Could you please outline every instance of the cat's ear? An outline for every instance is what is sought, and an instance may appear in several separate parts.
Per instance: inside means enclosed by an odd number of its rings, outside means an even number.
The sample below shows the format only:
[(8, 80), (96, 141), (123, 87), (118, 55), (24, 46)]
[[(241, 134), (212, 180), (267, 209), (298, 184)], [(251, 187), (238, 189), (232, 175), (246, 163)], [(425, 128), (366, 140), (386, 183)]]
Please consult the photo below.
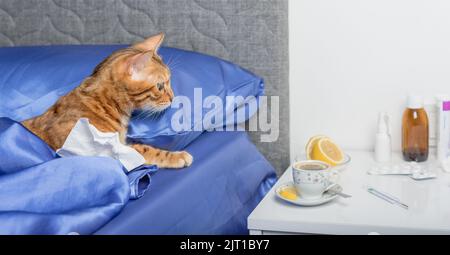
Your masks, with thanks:
[(139, 79), (140, 75), (145, 68), (149, 65), (150, 65), (154, 53), (151, 51), (146, 51), (148, 52), (141, 53), (136, 55), (132, 57), (131, 58), (129, 62), (129, 74), (134, 78), (135, 78)]
[(159, 33), (159, 34), (152, 36), (148, 38), (141, 42), (139, 42), (133, 45), (132, 47), (140, 50), (146, 51), (150, 51), (157, 52), (163, 41), (165, 36), (164, 33)]

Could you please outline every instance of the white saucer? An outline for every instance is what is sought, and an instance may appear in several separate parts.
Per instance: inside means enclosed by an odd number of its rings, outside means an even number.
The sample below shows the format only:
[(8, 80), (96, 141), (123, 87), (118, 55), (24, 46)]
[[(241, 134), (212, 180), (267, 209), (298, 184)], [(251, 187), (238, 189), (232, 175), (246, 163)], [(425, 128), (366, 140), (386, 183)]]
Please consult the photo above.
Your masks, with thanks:
[(335, 199), (338, 195), (337, 194), (333, 194), (326, 192), (323, 194), (321, 198), (317, 199), (305, 199), (298, 195), (296, 200), (292, 200), (284, 197), (280, 195), (280, 192), (284, 189), (289, 188), (293, 188), (295, 191), (294, 183), (292, 182), (288, 182), (283, 184), (276, 188), (276, 196), (283, 200), (297, 205), (306, 206), (314, 206), (323, 204)]

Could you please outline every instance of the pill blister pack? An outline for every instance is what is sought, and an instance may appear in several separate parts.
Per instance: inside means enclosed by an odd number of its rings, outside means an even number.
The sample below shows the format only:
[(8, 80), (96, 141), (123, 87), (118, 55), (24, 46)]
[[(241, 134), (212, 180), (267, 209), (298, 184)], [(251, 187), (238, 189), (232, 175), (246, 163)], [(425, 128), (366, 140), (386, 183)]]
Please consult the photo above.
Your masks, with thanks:
[(441, 163), (441, 168), (442, 168), (444, 172), (449, 173), (450, 173), (450, 158), (448, 158), (444, 160)]
[(376, 165), (371, 167), (367, 173), (371, 175), (405, 175), (410, 177), (416, 180), (422, 180), (436, 178), (437, 176), (436, 174), (429, 170), (427, 166), (421, 165), (415, 162), (408, 163), (392, 164), (380, 165)]

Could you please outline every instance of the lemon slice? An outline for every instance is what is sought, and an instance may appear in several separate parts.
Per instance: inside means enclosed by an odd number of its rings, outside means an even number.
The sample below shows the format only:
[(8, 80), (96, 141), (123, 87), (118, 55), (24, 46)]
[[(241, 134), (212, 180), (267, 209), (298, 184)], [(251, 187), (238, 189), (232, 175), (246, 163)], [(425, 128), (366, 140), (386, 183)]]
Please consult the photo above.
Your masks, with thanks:
[(297, 193), (295, 189), (296, 188), (290, 187), (289, 188), (285, 188), (280, 191), (280, 195), (284, 198), (290, 200), (296, 200), (297, 198)]
[(320, 139), (325, 138), (329, 138), (323, 135), (317, 135), (312, 137), (311, 137), (308, 142), (306, 146), (306, 156), (308, 160), (314, 159), (312, 158), (312, 153), (314, 148), (317, 144)]
[(312, 152), (312, 159), (317, 160), (319, 160), (327, 163), (333, 166), (337, 165), (343, 162), (344, 160), (344, 154), (340, 147), (330, 139), (328, 138), (322, 138), (317, 142), (316, 146), (313, 147)]

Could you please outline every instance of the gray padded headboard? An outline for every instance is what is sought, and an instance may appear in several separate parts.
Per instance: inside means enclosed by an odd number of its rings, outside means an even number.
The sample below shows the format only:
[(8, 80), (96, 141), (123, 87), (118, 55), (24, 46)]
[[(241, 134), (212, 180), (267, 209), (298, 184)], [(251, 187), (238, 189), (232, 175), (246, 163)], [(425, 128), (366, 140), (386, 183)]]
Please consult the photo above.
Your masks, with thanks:
[(288, 60), (288, 0), (282, 0), (0, 0), (0, 46), (30, 45), (130, 43), (161, 31), (166, 33), (165, 45), (197, 51), (221, 57), (238, 64), (263, 77), (266, 82), (266, 94), (280, 96), (280, 137), (276, 143), (259, 143), (259, 135), (252, 133), (252, 138), (262, 152), (273, 164), (279, 173), (285, 169), (289, 163)]

